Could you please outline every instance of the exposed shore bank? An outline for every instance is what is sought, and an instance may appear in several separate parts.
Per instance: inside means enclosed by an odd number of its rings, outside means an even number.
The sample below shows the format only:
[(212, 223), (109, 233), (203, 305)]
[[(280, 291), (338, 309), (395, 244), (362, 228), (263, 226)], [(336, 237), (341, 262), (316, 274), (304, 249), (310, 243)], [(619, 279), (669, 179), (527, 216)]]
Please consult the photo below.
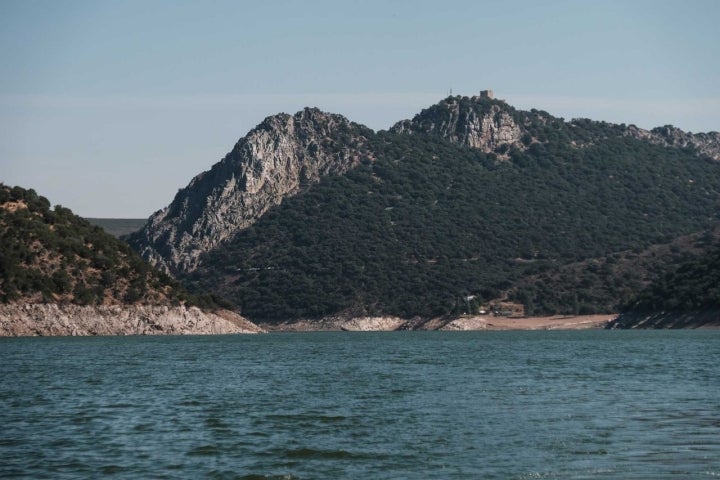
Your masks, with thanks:
[(599, 329), (605, 328), (607, 324), (616, 318), (618, 314), (605, 314), (603, 315), (585, 315), (569, 316), (561, 315), (551, 316), (514, 318), (510, 317), (481, 316), (461, 317), (452, 321), (439, 329), (446, 331), (469, 330), (566, 330)]
[(143, 306), (139, 305), (121, 306), (88, 306), (49, 304), (0, 304), (0, 337), (31, 336), (158, 335), (207, 335), (276, 332), (353, 331), (457, 331), (538, 330), (570, 330), (616, 328), (720, 328), (720, 311), (716, 309), (700, 312), (673, 313), (669, 312), (643, 315), (615, 314), (566, 316), (507, 317), (487, 315), (436, 318), (432, 319), (406, 319), (390, 316), (341, 317), (335, 316), (311, 320), (294, 320), (276, 324), (255, 324), (234, 312), (226, 310), (207, 312), (194, 307)]
[(268, 331), (283, 332), (330, 331), (381, 331), (414, 330), (466, 331), (481, 330), (563, 330), (600, 329), (605, 328), (618, 314), (599, 315), (524, 317), (519, 318), (505, 317), (498, 317), (490, 315), (478, 316), (466, 316), (454, 318), (440, 318), (428, 320), (415, 319), (409, 320), (396, 317), (360, 317), (348, 319), (339, 317), (329, 317), (314, 321), (304, 320), (291, 321), (278, 324), (259, 324)]
[(37, 336), (154, 335), (179, 335), (234, 334), (260, 333), (264, 330), (234, 312), (223, 310), (212, 312), (205, 312), (195, 307), (179, 307), (130, 305), (126, 306), (89, 306), (46, 304), (1, 304), (0, 309), (0, 337)]
[(647, 313), (628, 313), (620, 315), (617, 319), (609, 324), (607, 328), (618, 329), (699, 329), (720, 329), (720, 308), (705, 308), (707, 309), (688, 311), (666, 311)]

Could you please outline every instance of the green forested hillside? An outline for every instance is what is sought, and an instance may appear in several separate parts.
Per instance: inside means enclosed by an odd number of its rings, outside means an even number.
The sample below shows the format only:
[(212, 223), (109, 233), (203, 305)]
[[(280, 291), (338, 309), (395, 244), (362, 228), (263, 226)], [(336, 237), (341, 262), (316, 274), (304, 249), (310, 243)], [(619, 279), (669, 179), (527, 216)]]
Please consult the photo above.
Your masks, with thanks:
[(663, 273), (685, 262), (701, 257), (706, 254), (710, 244), (720, 241), (720, 228), (715, 230), (676, 238), (672, 242), (656, 244), (644, 249), (638, 248), (612, 253), (603, 257), (586, 259), (552, 268), (538, 274), (526, 276), (513, 284), (506, 294), (511, 301), (524, 304), (526, 314), (561, 312), (582, 314), (602, 311), (607, 312), (619, 312), (651, 283), (659, 279)]
[(608, 324), (607, 328), (720, 328), (720, 242), (717, 236), (707, 234), (699, 240), (704, 243), (705, 252), (673, 265), (658, 265), (657, 277), (622, 307), (620, 316)]
[[(424, 134), (402, 135), (382, 132), (371, 138), (373, 158), (344, 176), (328, 177), (306, 192), (286, 200), (222, 247), (207, 254), (200, 268), (183, 279), (194, 289), (215, 291), (237, 302), (243, 314), (255, 320), (278, 320), (301, 317), (315, 317), (338, 312), (431, 316), (463, 311), (467, 294), (488, 300), (496, 297), (524, 276), (545, 272), (566, 264), (648, 246), (717, 225), (720, 208), (720, 164), (696, 157), (687, 151), (663, 148), (620, 136), (590, 134), (591, 129), (613, 129), (605, 124), (576, 122), (579, 126), (536, 131), (533, 135), (562, 136), (531, 144), (525, 152), (509, 148), (507, 161)], [(576, 313), (579, 299), (570, 297), (545, 305), (536, 291), (516, 291), (517, 296), (531, 300), (537, 313)], [(587, 312), (605, 310), (608, 306), (590, 299), (583, 306)], [(575, 129), (586, 133), (587, 143), (573, 136)]]
[(637, 298), (627, 304), (623, 310), (633, 312), (656, 312), (663, 311), (678, 312), (699, 311), (709, 309), (720, 309), (720, 243), (716, 238), (708, 252), (704, 255), (689, 260), (668, 268), (663, 275), (640, 293)]
[(189, 294), (173, 280), (153, 269), (123, 242), (106, 233), (99, 227), (92, 225), (62, 206), (51, 207), (49, 201), (34, 191), (0, 184), (0, 302), (55, 302), (81, 304), (112, 304), (137, 303), (161, 305), (183, 303), (212, 306), (212, 299), (195, 297)]

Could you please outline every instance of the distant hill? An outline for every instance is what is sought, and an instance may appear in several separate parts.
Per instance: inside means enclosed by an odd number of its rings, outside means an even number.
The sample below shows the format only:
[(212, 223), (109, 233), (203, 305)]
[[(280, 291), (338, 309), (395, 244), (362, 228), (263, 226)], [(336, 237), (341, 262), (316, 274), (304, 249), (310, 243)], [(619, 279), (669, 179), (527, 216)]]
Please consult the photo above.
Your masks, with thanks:
[(147, 219), (132, 219), (110, 218), (96, 218), (84, 217), (90, 224), (98, 226), (114, 237), (119, 238), (140, 230), (147, 222)]
[[(539, 110), (520, 111), (486, 92), (474, 97), (450, 97), (385, 132), (374, 132), (343, 117), (312, 109), (269, 117), (239, 142), (228, 156), (181, 190), (169, 206), (151, 217), (147, 225), (129, 238), (133, 246), (149, 260), (174, 275), (194, 291), (209, 290), (233, 300), (252, 320), (274, 321), (335, 315), (384, 314), (427, 317), (464, 313), (471, 296), (476, 304), (508, 298), (520, 301), (535, 313), (605, 313), (641, 290), (652, 278), (652, 274), (624, 278), (632, 264), (624, 259), (687, 235), (714, 229), (720, 221), (720, 133), (690, 134), (668, 127), (647, 131), (635, 127), (581, 119), (566, 121)], [(686, 257), (678, 245), (654, 250), (666, 265)], [(646, 272), (655, 270), (647, 259)]]
[(0, 184), (0, 303), (54, 303), (84, 305), (177, 305), (182, 304), (212, 306), (212, 299), (192, 296), (172, 279), (152, 268), (125, 243), (117, 239), (61, 206), (51, 207), (49, 201), (34, 191)]

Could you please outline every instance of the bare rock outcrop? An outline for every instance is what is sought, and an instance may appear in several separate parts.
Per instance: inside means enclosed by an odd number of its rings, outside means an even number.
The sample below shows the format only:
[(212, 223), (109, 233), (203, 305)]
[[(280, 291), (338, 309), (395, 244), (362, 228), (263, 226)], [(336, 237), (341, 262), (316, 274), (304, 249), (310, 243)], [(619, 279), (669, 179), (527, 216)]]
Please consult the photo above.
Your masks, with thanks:
[(385, 316), (381, 317), (360, 317), (352, 318), (343, 322), (339, 326), (342, 331), (394, 331), (399, 329), (405, 325), (407, 321), (398, 317)]
[(181, 306), (176, 307), (131, 305), (125, 306), (90, 306), (47, 304), (15, 304), (0, 304), (0, 336), (83, 336), (106, 335), (144, 335), (231, 334), (262, 333), (261, 328), (233, 312), (221, 310), (213, 313), (205, 312), (195, 307), (188, 308)]
[(281, 323), (262, 324), (262, 327), (270, 331), (294, 332), (315, 331), (355, 331), (359, 332), (380, 331), (394, 331), (403, 329), (408, 323), (408, 321), (399, 317), (389, 316), (383, 316), (375, 317), (367, 316), (359, 317), (330, 316), (312, 320), (304, 319), (289, 320)]
[(699, 133), (695, 134), (681, 130), (678, 128), (668, 125), (647, 130), (639, 128), (634, 125), (630, 125), (626, 131), (626, 135), (635, 138), (647, 141), (662, 146), (680, 148), (693, 148), (699, 155), (709, 157), (715, 160), (720, 160), (720, 132), (715, 132)]
[[(541, 141), (536, 138), (538, 126), (547, 127), (549, 122), (556, 131), (564, 130), (572, 139), (572, 145), (592, 144), (596, 139), (580, 138), (572, 138), (573, 132), (568, 126), (577, 127), (576, 121), (566, 123), (562, 118), (555, 118), (545, 112), (534, 110), (528, 112), (518, 111), (503, 101), (494, 99), (491, 92), (483, 91), (480, 95), (469, 97), (449, 97), (421, 112), (412, 119), (398, 122), (390, 130), (395, 133), (407, 134), (420, 133), (436, 135), (453, 142), (475, 148), (487, 153), (494, 153), (503, 158), (510, 147), (525, 150), (530, 144)], [(698, 155), (720, 160), (720, 132), (694, 133), (686, 132), (670, 125), (647, 130), (631, 125), (627, 127), (617, 125), (611, 135), (623, 135), (666, 147), (694, 149)], [(614, 126), (600, 122), (590, 122), (603, 124), (599, 132), (593, 134), (603, 139)]]
[(470, 97), (449, 97), (438, 104), (422, 112), (411, 120), (404, 120), (394, 125), (391, 129), (394, 133), (402, 133), (411, 134), (417, 131), (438, 135), (453, 142), (476, 148), (486, 153), (499, 152), (513, 145), (523, 150), (524, 146), (521, 141), (523, 130), (510, 113), (506, 104), (499, 100), (493, 100), (485, 95)]
[(280, 114), (266, 118), (261, 124), (239, 140), (231, 152), (211, 169), (196, 176), (187, 187), (180, 190), (170, 205), (152, 215), (144, 229), (130, 237), (130, 243), (152, 264), (170, 274), (193, 271), (197, 266), (200, 255), (232, 236), (235, 232), (252, 224), (270, 208), (281, 203), (284, 198), (295, 194), (327, 175), (344, 173), (360, 163), (368, 129), (349, 121), (343, 116), (325, 113), (315, 108), (307, 108), (294, 115)]

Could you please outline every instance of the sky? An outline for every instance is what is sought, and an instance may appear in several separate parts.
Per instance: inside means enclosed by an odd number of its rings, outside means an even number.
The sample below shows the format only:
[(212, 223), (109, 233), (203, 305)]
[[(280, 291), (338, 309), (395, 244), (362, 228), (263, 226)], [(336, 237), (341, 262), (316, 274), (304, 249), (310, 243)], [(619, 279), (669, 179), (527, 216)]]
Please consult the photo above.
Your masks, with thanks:
[(720, 131), (720, 0), (603, 0), (413, 1), (367, 0), (299, 1), (183, 0), (0, 0), (0, 182), (29, 188), (85, 217), (144, 218), (169, 204), (179, 188), (223, 158), (240, 138), (269, 115), (315, 106), (379, 130), (411, 116), (449, 95), (472, 95), (486, 88), (519, 109), (538, 108), (567, 119), (582, 117), (649, 128), (670, 124), (691, 132)]

